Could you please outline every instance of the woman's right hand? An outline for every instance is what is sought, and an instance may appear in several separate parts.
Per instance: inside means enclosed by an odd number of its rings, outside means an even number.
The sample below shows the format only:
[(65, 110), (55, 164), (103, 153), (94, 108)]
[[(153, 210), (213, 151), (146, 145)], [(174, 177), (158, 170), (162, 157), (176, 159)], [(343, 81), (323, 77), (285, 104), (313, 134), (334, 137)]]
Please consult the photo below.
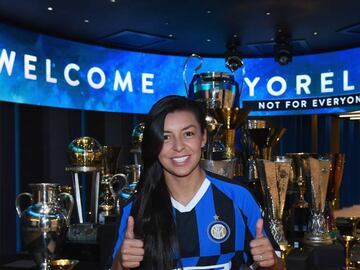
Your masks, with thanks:
[(135, 268), (140, 266), (140, 264), (144, 257), (144, 245), (143, 241), (139, 239), (135, 239), (134, 230), (134, 218), (130, 215), (128, 219), (127, 226), (125, 236), (121, 246), (116, 256), (115, 262), (112, 268), (114, 270), (124, 270), (130, 268)]

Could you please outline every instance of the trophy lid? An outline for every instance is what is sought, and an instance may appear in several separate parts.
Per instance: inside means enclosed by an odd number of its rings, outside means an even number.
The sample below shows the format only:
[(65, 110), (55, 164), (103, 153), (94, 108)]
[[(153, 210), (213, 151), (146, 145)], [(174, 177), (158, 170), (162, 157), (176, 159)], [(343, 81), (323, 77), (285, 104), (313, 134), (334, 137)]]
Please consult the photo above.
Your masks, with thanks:
[(76, 167), (97, 167), (101, 166), (102, 158), (102, 147), (100, 143), (95, 139), (91, 137), (85, 136), (83, 137), (79, 137), (75, 139), (69, 144), (67, 149), (68, 157), (69, 162), (71, 166)]

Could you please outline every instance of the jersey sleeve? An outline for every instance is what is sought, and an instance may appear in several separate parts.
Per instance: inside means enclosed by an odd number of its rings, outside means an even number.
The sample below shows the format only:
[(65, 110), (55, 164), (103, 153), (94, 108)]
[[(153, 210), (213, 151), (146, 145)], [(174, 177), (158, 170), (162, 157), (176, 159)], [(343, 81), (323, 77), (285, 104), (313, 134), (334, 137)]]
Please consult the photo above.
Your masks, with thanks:
[(116, 241), (113, 249), (112, 258), (114, 259), (124, 239), (125, 234), (127, 225), (128, 217), (129, 217), (132, 205), (132, 203), (128, 204), (122, 209), (122, 212), (120, 216), (118, 228), (117, 240)]

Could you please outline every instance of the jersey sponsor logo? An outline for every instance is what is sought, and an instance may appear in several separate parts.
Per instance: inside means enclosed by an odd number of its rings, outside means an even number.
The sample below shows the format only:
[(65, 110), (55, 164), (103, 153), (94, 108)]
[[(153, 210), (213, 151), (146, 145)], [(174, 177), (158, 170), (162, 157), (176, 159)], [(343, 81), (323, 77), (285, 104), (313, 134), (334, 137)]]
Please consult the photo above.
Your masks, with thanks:
[(214, 217), (215, 220), (211, 223), (209, 224), (208, 229), (208, 233), (209, 237), (212, 241), (217, 243), (221, 243), (225, 242), (228, 238), (230, 234), (230, 229), (228, 225), (224, 222), (219, 220), (219, 218), (216, 214)]

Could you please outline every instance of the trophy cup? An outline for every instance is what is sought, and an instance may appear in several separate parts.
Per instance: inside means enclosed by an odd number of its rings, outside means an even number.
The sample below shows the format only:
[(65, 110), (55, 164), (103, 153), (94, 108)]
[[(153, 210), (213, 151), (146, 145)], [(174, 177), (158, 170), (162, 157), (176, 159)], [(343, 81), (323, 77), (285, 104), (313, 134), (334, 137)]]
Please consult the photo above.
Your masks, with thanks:
[(305, 153), (300, 152), (298, 153), (285, 153), (292, 161), (292, 167), (293, 177), (289, 184), (288, 193), (288, 205), (286, 205), (287, 213), (287, 233), (289, 241), (293, 243), (294, 246), (299, 247), (305, 234), (308, 230), (309, 208), (309, 204), (306, 200), (306, 196), (307, 187), (310, 183), (309, 176), (309, 169), (307, 164), (306, 159), (312, 156), (316, 156), (315, 154)]
[[(69, 193), (58, 193), (58, 184), (48, 183), (29, 184), (33, 194), (27, 193), (21, 193), (17, 196), (15, 204), (17, 212), (20, 218), (21, 228), (25, 247), (33, 256), (34, 260), (39, 267), (40, 270), (46, 270), (50, 269), (51, 262), (59, 253), (64, 243), (66, 231), (70, 223), (70, 219), (74, 203), (73, 198)], [(30, 197), (31, 205), (22, 212), (20, 205), (20, 199), (24, 196)], [(63, 207), (59, 202), (68, 201), (68, 208)]]
[[(234, 75), (224, 72), (207, 72), (198, 74), (194, 74), (189, 87), (186, 81), (186, 71), (188, 60), (195, 56), (201, 63), (195, 70), (195, 72), (201, 68), (202, 64), (202, 58), (194, 54), (187, 59), (184, 66), (183, 75), (184, 82), (188, 98), (198, 101), (206, 108), (207, 116), (207, 126), (208, 136), (207, 149), (205, 159), (201, 159), (201, 166), (206, 170), (232, 178), (235, 174), (235, 169), (237, 162), (234, 145), (235, 135), (235, 130), (247, 116), (249, 110), (239, 109), (240, 91), (238, 83), (234, 80)], [(214, 139), (220, 130), (223, 132), (222, 136), (225, 143), (225, 148), (220, 158), (214, 159), (213, 150)], [(236, 70), (229, 69), (233, 72)]]
[(83, 209), (83, 204), (85, 205), (86, 198), (85, 197), (87, 193), (84, 189), (82, 195), (80, 191), (79, 174), (82, 173), (86, 174), (91, 172), (92, 176), (90, 218), (90, 222), (94, 224), (98, 222), (98, 209), (100, 176), (102, 157), (102, 147), (96, 139), (87, 136), (74, 139), (69, 145), (67, 150), (70, 165), (64, 169), (72, 173), (73, 182), (79, 223), (82, 224), (87, 215), (85, 209)]
[(272, 152), (272, 147), (281, 139), (284, 134), (286, 130), (285, 128), (266, 128), (266, 121), (264, 120), (252, 119), (247, 121), (247, 127), (242, 129), (245, 137), (243, 140), (244, 147), (246, 148), (249, 153), (249, 157), (247, 159), (246, 171), (247, 181), (250, 189), (254, 194), (260, 205), (264, 206), (264, 196), (262, 190), (261, 184), (258, 177), (258, 172), (256, 160), (261, 159), (270, 160)]
[(103, 223), (105, 217), (110, 216), (115, 206), (115, 203), (109, 187), (111, 178), (116, 172), (118, 168), (118, 163), (119, 155), (122, 147), (110, 146), (102, 146), (102, 154), (101, 181), (101, 191), (100, 197), (102, 201), (99, 206), (101, 212), (99, 215), (99, 219), (100, 223)]
[(310, 205), (311, 213), (308, 231), (305, 235), (304, 239), (304, 243), (310, 245), (328, 245), (332, 244), (332, 240), (329, 234), (326, 226), (326, 222), (324, 212), (327, 191), (331, 164), (331, 159), (324, 157), (314, 158), (310, 157), (305, 160), (309, 168), (308, 172), (310, 177), (310, 183), (311, 201)]
[(345, 161), (345, 154), (341, 153), (333, 153), (328, 155), (331, 159), (331, 167), (328, 187), (327, 196), (327, 217), (329, 224), (330, 232), (337, 232), (337, 228), (336, 223), (334, 216), (334, 210), (339, 209), (339, 192), (342, 180), (343, 173)]
[(351, 254), (350, 250), (352, 246), (358, 239), (355, 237), (351, 235), (343, 235), (341, 236), (340, 237), (340, 243), (341, 241), (344, 246), (345, 250), (345, 267), (342, 269), (347, 270), (354, 270), (358, 269), (351, 260), (350, 254)]
[(141, 145), (143, 138), (143, 133), (145, 128), (145, 124), (142, 121), (133, 128), (132, 135), (132, 141), (133, 147), (130, 151), (134, 156), (134, 164), (141, 164), (142, 159), (141, 154)]
[(262, 189), (264, 195), (266, 215), (269, 220), (270, 228), (276, 242), (283, 247), (287, 247), (288, 243), (285, 237), (282, 221), (283, 212), (285, 203), (287, 189), (289, 181), (291, 169), (291, 160), (285, 156), (276, 156), (274, 161), (259, 159), (257, 161), (257, 166)]
[(225, 142), (225, 151), (224, 155), (226, 159), (231, 159), (235, 158), (235, 148), (234, 144), (235, 140), (235, 131), (240, 125), (244, 124), (248, 115), (250, 111), (249, 109), (241, 109), (237, 107), (233, 108), (215, 108), (215, 117), (218, 122), (222, 124), (222, 127), (224, 131), (223, 137)]
[[(286, 131), (286, 128), (274, 128), (258, 127), (258, 124), (254, 125), (253, 120), (248, 120), (248, 133), (251, 139), (254, 144), (255, 157), (257, 158), (269, 160), (271, 159), (273, 145), (281, 139)], [(254, 120), (258, 122), (260, 120)]]
[(142, 169), (142, 165), (138, 164), (130, 164), (123, 167), (121, 171), (125, 173), (120, 173), (113, 175), (109, 183), (110, 190), (112, 194), (116, 200), (116, 211), (118, 214), (122, 203), (126, 202), (128, 200), (136, 193), (136, 189), (139, 182)]

